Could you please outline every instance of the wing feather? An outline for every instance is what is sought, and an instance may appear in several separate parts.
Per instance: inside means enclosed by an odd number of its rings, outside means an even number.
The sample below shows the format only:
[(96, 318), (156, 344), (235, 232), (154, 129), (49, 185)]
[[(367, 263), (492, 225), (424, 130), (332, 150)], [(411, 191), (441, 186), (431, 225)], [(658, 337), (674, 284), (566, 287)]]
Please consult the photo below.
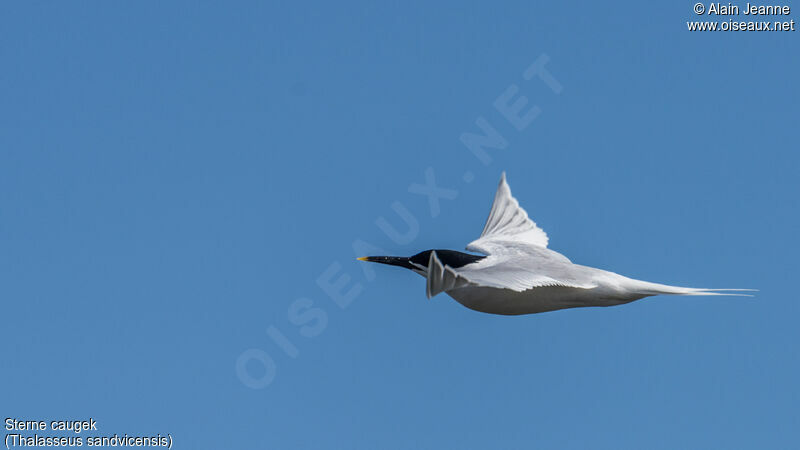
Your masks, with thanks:
[(526, 212), (512, 195), (504, 173), (503, 172), (490, 213), (480, 237), (466, 246), (467, 250), (490, 254), (503, 251), (508, 243), (527, 244), (546, 248), (548, 244), (548, 235), (529, 218)]
[(571, 264), (560, 255), (547, 249), (540, 249), (541, 253), (529, 255), (526, 263), (514, 264), (512, 255), (490, 256), (478, 262), (457, 268), (453, 268), (442, 263), (435, 251), (431, 253), (428, 265), (426, 289), (426, 295), (430, 298), (442, 292), (469, 286), (478, 286), (505, 289), (521, 292), (539, 287), (554, 286), (588, 289), (596, 287), (595, 283), (588, 282), (582, 277), (568, 269)]
[(564, 256), (547, 248), (548, 240), (547, 234), (533, 222), (512, 195), (503, 172), (490, 213), (480, 237), (466, 246), (467, 250), (483, 253), (489, 256), (477, 262), (456, 268), (444, 265), (433, 250), (430, 255), (427, 272), (426, 295), (430, 298), (442, 292), (473, 286), (507, 289), (520, 292), (541, 287), (555, 286), (584, 289), (596, 288), (597, 284)]

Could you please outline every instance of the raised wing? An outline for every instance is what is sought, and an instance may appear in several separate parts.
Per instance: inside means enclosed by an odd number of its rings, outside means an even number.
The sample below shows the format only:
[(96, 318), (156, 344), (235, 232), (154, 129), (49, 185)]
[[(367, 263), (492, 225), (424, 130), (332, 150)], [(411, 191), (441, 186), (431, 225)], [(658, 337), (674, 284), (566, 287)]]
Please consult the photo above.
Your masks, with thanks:
[(467, 250), (490, 254), (496, 253), (509, 245), (520, 244), (533, 245), (546, 248), (548, 244), (548, 238), (545, 232), (530, 219), (524, 209), (520, 207), (518, 202), (512, 195), (504, 174), (503, 172), (490, 213), (480, 238), (472, 242), (467, 246)]
[(511, 290), (520, 292), (539, 287), (552, 286), (586, 289), (597, 287), (597, 285), (581, 274), (575, 272), (575, 268), (565, 257), (541, 247), (536, 251), (534, 246), (525, 261), (515, 261), (518, 257), (514, 255), (491, 256), (476, 263), (457, 268), (453, 268), (442, 263), (434, 250), (430, 255), (427, 274), (426, 292), (428, 299), (440, 293), (469, 286), (477, 286)]

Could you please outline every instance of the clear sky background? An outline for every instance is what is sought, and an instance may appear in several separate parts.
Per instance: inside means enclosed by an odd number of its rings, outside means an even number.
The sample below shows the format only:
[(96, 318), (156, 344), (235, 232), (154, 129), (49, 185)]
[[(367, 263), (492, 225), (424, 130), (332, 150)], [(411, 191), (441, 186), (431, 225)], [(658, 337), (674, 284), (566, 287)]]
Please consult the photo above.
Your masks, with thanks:
[[(27, 419), (96, 418), (100, 434), (172, 434), (176, 448), (575, 448), (787, 448), (798, 442), (798, 192), (798, 99), (800, 95), (800, 33), (689, 33), (693, 2), (416, 2), (178, 3), (4, 2), (0, 10), (0, 295), (3, 307), (0, 415)], [(761, 289), (757, 297), (655, 297), (620, 307), (577, 309), (514, 318), (469, 311), (445, 295), (426, 300), (423, 279), (409, 271), (355, 262), (357, 240), (401, 256), (432, 248), (461, 249), (480, 233), (502, 170), (523, 206), (549, 235), (552, 248), (581, 263), (651, 281), (697, 287)], [(542, 112), (520, 132), (492, 104), (511, 84)], [(484, 165), (460, 141), (462, 133), (478, 133), (481, 117), (508, 142)], [(427, 197), (408, 191), (413, 183), (423, 184), (429, 167), (439, 186), (457, 191), (433, 217)], [(387, 235), (376, 223), (381, 216), (401, 233), (408, 230), (391, 204), (397, 201), (419, 227), (403, 240)], [(543, 54), (560, 91), (522, 73)], [(344, 309), (317, 283), (320, 277), (343, 283), (330, 291), (357, 289)], [(265, 387), (252, 390), (245, 381), (261, 380)]]

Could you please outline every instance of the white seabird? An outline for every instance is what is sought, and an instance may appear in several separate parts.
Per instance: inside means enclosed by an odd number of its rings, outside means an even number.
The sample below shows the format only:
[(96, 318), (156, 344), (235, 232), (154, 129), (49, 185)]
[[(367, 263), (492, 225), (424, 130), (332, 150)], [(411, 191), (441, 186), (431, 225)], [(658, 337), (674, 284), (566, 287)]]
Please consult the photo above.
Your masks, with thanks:
[(575, 307), (610, 306), (623, 304), (654, 295), (740, 295), (728, 291), (753, 291), (749, 289), (706, 289), (671, 286), (632, 279), (612, 272), (573, 263), (563, 255), (547, 248), (549, 236), (530, 219), (512, 195), (503, 172), (489, 216), (480, 237), (465, 248), (484, 255), (477, 255), (450, 250), (428, 250), (409, 257), (372, 256), (357, 259), (399, 266), (410, 269), (426, 278), (426, 292), (428, 299), (443, 292), (470, 309), (491, 314), (515, 315), (537, 313)]

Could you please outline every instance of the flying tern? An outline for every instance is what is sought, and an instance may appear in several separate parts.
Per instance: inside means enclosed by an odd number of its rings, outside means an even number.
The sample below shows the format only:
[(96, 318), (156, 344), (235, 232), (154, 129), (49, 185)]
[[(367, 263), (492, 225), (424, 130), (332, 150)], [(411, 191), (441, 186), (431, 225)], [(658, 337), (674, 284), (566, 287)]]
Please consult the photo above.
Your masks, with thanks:
[(363, 257), (359, 260), (398, 266), (412, 270), (426, 278), (426, 294), (429, 299), (443, 292), (468, 308), (485, 313), (508, 315), (530, 314), (569, 308), (619, 305), (654, 295), (741, 295), (729, 291), (753, 291), (749, 289), (708, 289), (671, 286), (632, 279), (612, 272), (572, 263), (567, 257), (548, 248), (548, 236), (528, 215), (513, 196), (503, 172), (487, 222), (479, 238), (465, 247), (479, 255), (450, 250), (426, 250), (410, 257), (378, 256)]

